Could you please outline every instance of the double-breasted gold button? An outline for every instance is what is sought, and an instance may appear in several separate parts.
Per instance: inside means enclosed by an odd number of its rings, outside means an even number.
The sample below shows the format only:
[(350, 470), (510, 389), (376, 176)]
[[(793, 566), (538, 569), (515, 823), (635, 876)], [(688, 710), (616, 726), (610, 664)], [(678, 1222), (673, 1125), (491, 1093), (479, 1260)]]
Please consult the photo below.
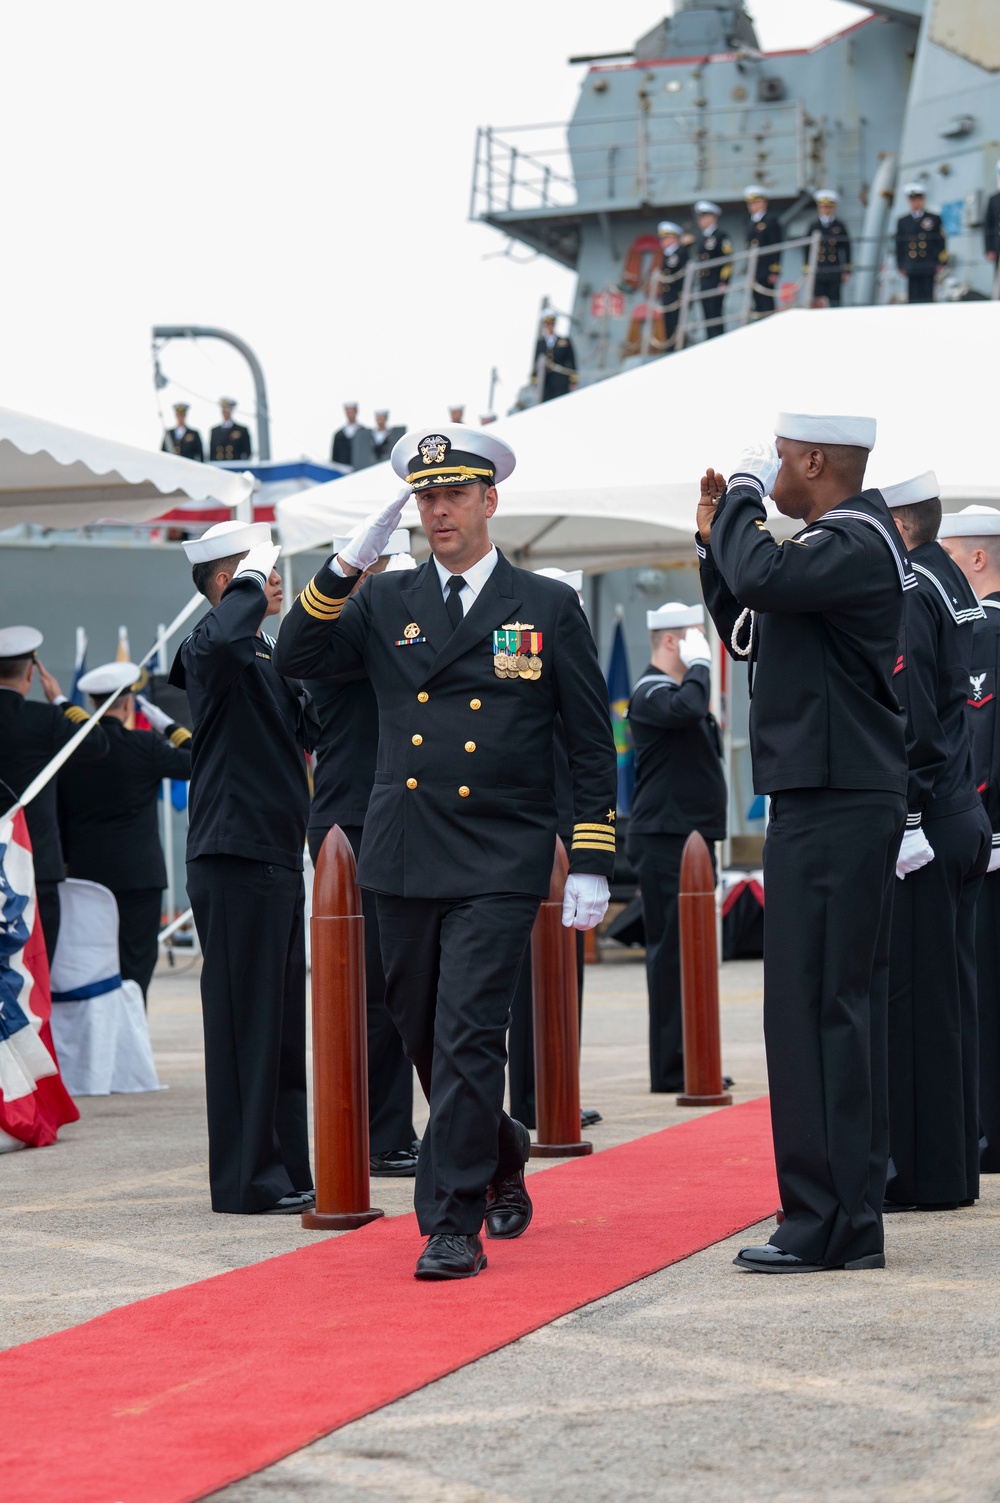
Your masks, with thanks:
[(429, 698), (429, 694), (425, 691), (420, 691), (417, 696), (418, 702), (422, 703), (426, 703)]
[(406, 780), (406, 785), (408, 789), (412, 790), (417, 788), (418, 784), (417, 780), (411, 777)]
[(465, 751), (468, 753), (473, 753), (476, 749), (476, 743), (470, 740), (465, 743)]
[(464, 798), (468, 797), (470, 794), (470, 790), (468, 786), (462, 785), (458, 791), (460, 796)]
[(411, 739), (413, 746), (420, 746), (423, 740), (422, 736), (418, 734), (414, 734)]
[(470, 708), (475, 711), (481, 709), (481, 699), (475, 698), (470, 701)]

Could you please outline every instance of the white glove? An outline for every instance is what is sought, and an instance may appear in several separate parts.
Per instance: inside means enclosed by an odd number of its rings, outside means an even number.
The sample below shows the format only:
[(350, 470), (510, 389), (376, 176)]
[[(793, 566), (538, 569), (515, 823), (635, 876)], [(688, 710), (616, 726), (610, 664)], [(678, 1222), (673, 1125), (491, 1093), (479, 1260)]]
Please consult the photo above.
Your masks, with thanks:
[(136, 706), (155, 730), (164, 732), (169, 725), (173, 723), (172, 717), (150, 701), (145, 696), (136, 694)]
[(608, 879), (603, 876), (586, 873), (568, 875), (565, 883), (561, 925), (579, 930), (593, 929), (601, 922), (609, 906), (610, 894)]
[(234, 578), (249, 576), (255, 577), (262, 588), (266, 585), (280, 551), (280, 546), (272, 543), (262, 543), (251, 548), (236, 568)]
[(690, 627), (679, 643), (679, 653), (682, 661), (687, 668), (692, 668), (695, 664), (710, 666), (711, 662), (711, 652), (707, 638), (700, 628)]
[(744, 450), (737, 463), (736, 470), (729, 478), (728, 484), (732, 486), (741, 483), (756, 483), (761, 489), (762, 497), (770, 494), (776, 479), (781, 463), (773, 441), (753, 445)]
[(909, 874), (918, 870), (934, 859), (934, 852), (921, 827), (917, 827), (905, 831), (895, 869), (897, 877), (902, 881)]
[(345, 547), (341, 549), (338, 557), (350, 567), (363, 571), (376, 562), (381, 555), (390, 536), (397, 528), (402, 511), (413, 491), (405, 485), (394, 500), (377, 513), (371, 515), (355, 529)]
[(987, 869), (987, 874), (993, 873), (1000, 870), (1000, 846), (993, 845), (989, 862)]

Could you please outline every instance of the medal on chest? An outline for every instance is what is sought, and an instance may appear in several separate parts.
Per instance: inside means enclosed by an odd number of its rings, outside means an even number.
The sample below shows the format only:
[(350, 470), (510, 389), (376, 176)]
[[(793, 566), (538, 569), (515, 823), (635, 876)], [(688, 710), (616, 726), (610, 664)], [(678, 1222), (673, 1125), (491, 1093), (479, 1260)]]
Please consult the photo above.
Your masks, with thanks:
[(508, 624), (493, 632), (494, 669), (497, 677), (503, 679), (522, 679), (528, 681), (540, 680), (543, 665), (541, 657), (543, 634), (534, 630), (532, 624), (516, 623)]

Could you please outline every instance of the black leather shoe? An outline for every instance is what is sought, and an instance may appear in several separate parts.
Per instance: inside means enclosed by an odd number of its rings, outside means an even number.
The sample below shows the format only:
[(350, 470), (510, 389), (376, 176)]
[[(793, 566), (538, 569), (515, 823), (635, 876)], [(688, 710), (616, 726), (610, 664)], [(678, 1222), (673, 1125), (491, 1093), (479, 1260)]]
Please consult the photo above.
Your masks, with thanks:
[(884, 1200), (882, 1208), (883, 1215), (910, 1212), (929, 1212), (952, 1211), (958, 1209), (959, 1203), (955, 1201), (935, 1203), (898, 1203), (888, 1200)]
[(513, 1172), (495, 1178), (487, 1188), (487, 1200), (485, 1212), (485, 1225), (487, 1237), (493, 1239), (510, 1239), (520, 1236), (527, 1228), (532, 1218), (533, 1206), (525, 1186), (524, 1167), (530, 1153), (530, 1135), (525, 1127), (512, 1119), (523, 1156), (521, 1166)]
[(434, 1234), (429, 1237), (426, 1247), (419, 1257), (415, 1271), (415, 1277), (424, 1280), (447, 1280), (473, 1277), (488, 1265), (479, 1235), (445, 1234)]
[(597, 1111), (593, 1109), (581, 1109), (581, 1128), (588, 1128), (599, 1123), (603, 1120), (602, 1115)]
[(311, 1209), (315, 1206), (315, 1194), (313, 1190), (291, 1193), (283, 1197), (272, 1206), (264, 1209), (258, 1214), (287, 1215), (295, 1215)]
[(885, 1268), (885, 1254), (874, 1254), (839, 1265), (826, 1265), (808, 1262), (769, 1243), (764, 1245), (742, 1249), (733, 1261), (736, 1266), (755, 1272), (766, 1273), (805, 1273), (819, 1271), (830, 1271), (841, 1268), (851, 1271)]
[(370, 1158), (370, 1174), (374, 1177), (412, 1177), (416, 1174), (417, 1154), (410, 1148), (391, 1150), (383, 1154), (371, 1153)]

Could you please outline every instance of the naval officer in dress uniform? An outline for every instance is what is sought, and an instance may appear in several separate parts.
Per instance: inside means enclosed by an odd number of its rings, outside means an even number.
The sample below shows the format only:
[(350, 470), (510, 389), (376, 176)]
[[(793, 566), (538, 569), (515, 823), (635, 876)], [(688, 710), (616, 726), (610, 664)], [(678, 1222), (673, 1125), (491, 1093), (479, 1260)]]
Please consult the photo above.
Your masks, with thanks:
[[(700, 300), (701, 313), (705, 324), (705, 338), (715, 338), (726, 332), (722, 321), (725, 293), (732, 271), (732, 260), (720, 265), (707, 267), (697, 272), (698, 288), (703, 295)], [(700, 200), (693, 205), (698, 228), (693, 251), (696, 261), (700, 263), (731, 256), (733, 249), (730, 239), (720, 229), (721, 207), (712, 201)]]
[(204, 459), (202, 439), (199, 433), (187, 427), (188, 404), (182, 402), (174, 404), (175, 425), (165, 432), (161, 445), (161, 450), (201, 463)]
[(245, 461), (250, 459), (252, 450), (250, 434), (246, 427), (234, 421), (233, 412), (236, 406), (236, 400), (230, 397), (224, 397), (220, 399), (221, 422), (211, 430), (209, 450), (211, 462)]
[[(777, 1273), (884, 1267), (882, 1211), (888, 1155), (886, 1032), (888, 938), (896, 859), (905, 821), (907, 776), (904, 717), (892, 690), (905, 594), (916, 581), (880, 493), (860, 490), (876, 427), (874, 418), (779, 414), (776, 447), (768, 443), (745, 452), (728, 484), (712, 469), (702, 478), (698, 547), (705, 600), (727, 647), (751, 666), (750, 736), (755, 790), (772, 798), (764, 855), (764, 1022), (776, 1166), (785, 1219), (766, 1246), (743, 1249), (736, 1262), (751, 1270)], [(781, 546), (767, 529), (764, 496), (804, 526)]]
[(838, 194), (833, 189), (822, 189), (816, 195), (817, 218), (807, 226), (806, 234), (819, 233), (819, 238), (813, 291), (816, 298), (825, 298), (830, 307), (840, 307), (842, 288), (851, 275), (851, 248), (848, 228), (837, 216)]
[[(552, 747), (556, 714), (562, 717), (574, 793), (574, 820), (563, 922), (585, 930), (597, 924), (606, 910), (614, 853), (616, 762), (605, 686), (589, 626), (573, 590), (512, 566), (489, 540), (489, 521), (498, 507), (497, 485), (514, 470), (514, 454), (505, 442), (474, 428), (447, 426), (413, 431), (396, 444), (391, 464), (407, 485), (398, 499), (359, 528), (350, 542), (306, 587), (282, 625), (276, 659), (281, 670), (319, 679), (366, 667), (379, 702), (380, 736), (375, 786), (366, 821), (357, 880), (376, 892), (389, 1006), (429, 1101), (431, 1114), (418, 1156), (415, 1202), (420, 1229), (429, 1239), (416, 1268), (418, 1278), (469, 1278), (486, 1265), (479, 1234), (485, 1216), (488, 1236), (513, 1237), (524, 1231), (532, 1215), (523, 1175), (529, 1134), (502, 1111), (506, 1034), (514, 986), (541, 898), (548, 892), (557, 826)], [(412, 574), (387, 572), (367, 580), (351, 598), (355, 578), (379, 556), (412, 489), (433, 556)]]
[(909, 211), (897, 220), (895, 250), (898, 270), (907, 280), (909, 304), (933, 302), (935, 282), (947, 262), (948, 255), (943, 223), (940, 216), (927, 210), (924, 189), (920, 183), (915, 182), (908, 185), (905, 191), (908, 199)]
[(944, 549), (963, 572), (984, 610), (984, 619), (973, 622), (973, 657), (967, 692), (967, 707), (972, 743), (974, 778), (992, 830), (990, 858), (976, 908), (976, 972), (979, 1031), (979, 1119), (983, 1143), (980, 1158), (980, 1172), (1000, 1174), (1000, 716), (997, 709), (1000, 692), (1000, 510), (972, 504), (958, 513), (944, 516), (938, 535)]
[(566, 395), (575, 388), (577, 381), (576, 359), (574, 347), (569, 337), (557, 334), (555, 314), (546, 314), (542, 320), (542, 330), (535, 347), (531, 379), (531, 384), (537, 386), (541, 369), (541, 392), (539, 400), (544, 402)]
[(781, 255), (769, 249), (782, 242), (784, 236), (776, 214), (771, 210), (764, 188), (753, 183), (745, 191), (744, 197), (748, 216), (745, 241), (748, 250), (756, 249), (760, 251), (754, 272), (753, 309), (758, 316), (774, 312), (775, 293), (781, 270)]
[(682, 227), (675, 222), (666, 220), (660, 222), (657, 227), (661, 256), (659, 269), (658, 294), (659, 305), (664, 327), (665, 349), (673, 349), (680, 315), (680, 303), (685, 271), (689, 257), (688, 247), (682, 243)]
[(659, 1093), (683, 1091), (684, 1081), (678, 903), (681, 857), (686, 838), (697, 829), (706, 841), (715, 868), (713, 843), (726, 835), (727, 792), (721, 759), (722, 747), (718, 726), (710, 711), (710, 648), (703, 632), (704, 608), (671, 601), (646, 615), (651, 645), (651, 659), (632, 692), (627, 713), (635, 752), (636, 781), (628, 835), (629, 854), (638, 875), (643, 904), (649, 1010), (650, 1090)]
[(305, 983), (303, 857), (309, 801), (305, 754), (312, 744), (311, 715), (305, 690), (275, 671), (272, 638), (263, 630), (266, 619), (280, 612), (282, 583), (274, 565), (278, 551), (266, 523), (224, 522), (184, 545), (195, 585), (213, 607), (179, 647), (168, 681), (187, 692), (194, 724), (187, 855), (187, 887), (203, 954), (202, 989), (212, 1208), (219, 1212), (297, 1214), (314, 1203), (308, 1153), (305, 1050)]
[[(82, 708), (69, 703), (59, 684), (36, 657), (43, 640), (42, 633), (29, 626), (14, 626), (0, 629), (0, 812), (6, 811), (89, 717)], [(58, 885), (66, 876), (57, 815), (57, 778), (52, 778), (25, 808), (26, 825), (31, 839), (38, 910), (50, 964), (55, 951), (60, 919)], [(108, 740), (100, 724), (85, 737), (70, 759), (71, 763), (96, 761), (108, 752)], [(27, 698), (37, 671), (47, 701), (44, 705)]]
[(908, 550), (918, 586), (905, 597), (903, 629), (893, 686), (906, 715), (908, 763), (907, 824), (896, 872), (902, 883), (894, 898), (889, 971), (889, 1054), (890, 1160), (885, 1209), (950, 1209), (977, 1198), (979, 1190), (978, 1068), (975, 957), (975, 907), (991, 850), (990, 826), (975, 783), (967, 713), (975, 622), (985, 614), (967, 580), (936, 540), (942, 512), (936, 475), (931, 471), (881, 491)]
[[(337, 681), (307, 681), (318, 721), (313, 770), (313, 795), (306, 834), (314, 867), (327, 834), (335, 823), (343, 830), (358, 860), (368, 806), (375, 780), (379, 727), (378, 703), (368, 675), (361, 669)], [(385, 981), (375, 896), (369, 889), (360, 889), (365, 927), (365, 966), (370, 1172), (377, 1177), (412, 1177), (417, 1167), (417, 1145), (413, 1119), (413, 1069), (385, 1002)], [(370, 574), (389, 569), (414, 569), (408, 529), (399, 529), (391, 535)], [(350, 543), (347, 537), (334, 539), (334, 554)]]
[[(163, 779), (187, 781), (191, 774), (190, 732), (142, 697), (130, 692), (142, 675), (137, 665), (115, 661), (95, 668), (80, 677), (79, 686), (97, 707), (109, 696), (117, 696), (101, 720), (108, 742), (108, 754), (95, 763), (82, 765), (73, 758), (58, 778), (59, 821), (68, 877), (100, 883), (114, 894), (119, 913), (120, 975), (137, 983), (145, 999), (157, 959), (163, 890), (168, 884), (159, 830), (158, 805)], [(137, 703), (155, 730), (129, 730)]]

